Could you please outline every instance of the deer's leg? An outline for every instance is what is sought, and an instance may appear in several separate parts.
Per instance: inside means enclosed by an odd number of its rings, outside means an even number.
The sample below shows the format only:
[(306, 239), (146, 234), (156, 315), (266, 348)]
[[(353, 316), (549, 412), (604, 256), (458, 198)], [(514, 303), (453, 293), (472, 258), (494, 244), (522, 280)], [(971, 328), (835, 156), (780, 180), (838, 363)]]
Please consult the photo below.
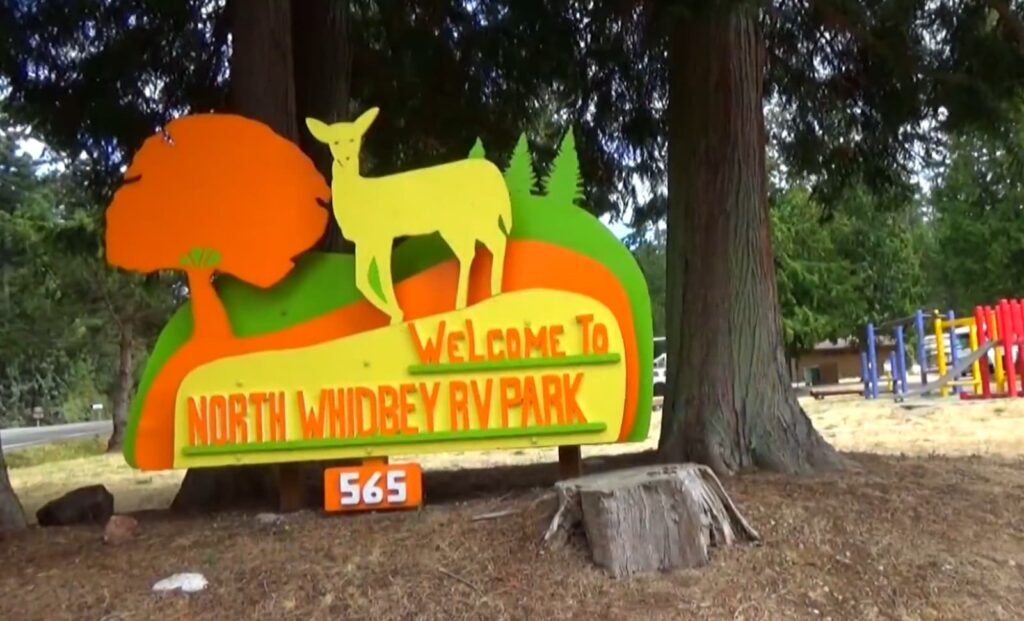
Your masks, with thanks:
[(504, 262), (507, 242), (505, 235), (497, 226), (492, 231), (486, 238), (481, 240), (490, 252), (492, 256), (491, 277), (491, 285), (490, 294), (493, 296), (500, 294), (502, 290)]
[(377, 264), (379, 280), (384, 298), (384, 302), (391, 309), (388, 312), (391, 318), (391, 325), (399, 323), (403, 320), (403, 312), (398, 302), (393, 284), (391, 251), (393, 243), (389, 242), (386, 246), (383, 245), (377, 249), (374, 256)]
[(459, 263), (459, 273), (455, 309), (460, 310), (466, 307), (468, 298), (468, 283), (473, 260), (475, 253), (476, 240), (472, 238), (466, 239), (453, 239), (442, 235), (450, 247), (455, 255)]
[[(374, 256), (370, 248), (361, 248), (358, 244), (355, 253), (355, 283), (357, 288), (369, 302), (386, 314), (391, 315), (391, 312), (387, 305), (385, 300), (382, 301), (375, 290), (374, 290), (370, 281), (370, 270), (371, 262)], [(380, 267), (378, 263), (378, 274), (380, 271)]]

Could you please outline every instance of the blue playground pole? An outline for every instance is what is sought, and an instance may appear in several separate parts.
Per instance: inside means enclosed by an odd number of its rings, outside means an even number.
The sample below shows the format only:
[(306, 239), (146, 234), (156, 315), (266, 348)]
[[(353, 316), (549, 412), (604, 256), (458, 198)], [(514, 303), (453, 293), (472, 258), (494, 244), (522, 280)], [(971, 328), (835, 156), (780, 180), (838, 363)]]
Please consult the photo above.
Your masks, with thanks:
[(904, 340), (904, 332), (902, 324), (895, 327), (896, 349), (896, 363), (893, 369), (894, 378), (894, 392), (897, 394), (903, 394), (907, 388), (906, 365), (906, 356)]
[(925, 349), (924, 315), (922, 310), (918, 309), (915, 313), (915, 328), (918, 341), (917, 344), (918, 363), (920, 366), (921, 382), (922, 386), (927, 384), (927, 363)]
[[(951, 368), (957, 366), (958, 358), (956, 332), (955, 327), (951, 326), (950, 329), (950, 344)], [(948, 318), (951, 322), (955, 320), (955, 314), (953, 310), (948, 310)], [(952, 392), (955, 394), (961, 393), (960, 386), (953, 386)]]
[(871, 398), (871, 393), (867, 354), (863, 350), (860, 354), (861, 368), (861, 375), (864, 388), (864, 396), (867, 400)]
[(866, 329), (868, 362), (870, 378), (871, 382), (869, 398), (874, 399), (878, 398), (878, 371), (875, 338), (875, 330), (873, 324), (868, 323)]

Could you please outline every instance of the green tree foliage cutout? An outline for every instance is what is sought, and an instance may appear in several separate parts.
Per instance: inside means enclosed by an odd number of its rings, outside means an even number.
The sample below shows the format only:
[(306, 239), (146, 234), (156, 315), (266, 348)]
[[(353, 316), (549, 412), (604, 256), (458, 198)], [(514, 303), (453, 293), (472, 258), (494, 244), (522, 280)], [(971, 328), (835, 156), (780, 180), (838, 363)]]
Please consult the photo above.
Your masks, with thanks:
[(543, 184), (548, 199), (558, 204), (566, 204), (581, 205), (584, 198), (580, 174), (579, 162), (573, 130), (571, 126), (566, 132), (560, 144), (559, 149), (551, 168), (551, 172)]
[[(551, 172), (543, 182), (538, 182), (533, 159), (525, 133), (520, 135), (511, 155), (508, 166), (503, 173), (513, 204), (523, 204), (528, 201), (537, 200), (560, 206), (574, 206), (581, 207), (584, 199), (583, 186), (573, 132), (570, 127), (563, 137), (557, 154), (551, 166)], [(477, 138), (468, 155), (469, 159), (482, 159), (486, 157), (486, 151), (481, 139)]]
[(514, 148), (507, 169), (503, 172), (513, 204), (524, 203), (537, 194), (538, 184), (535, 170), (527, 139), (525, 133), (520, 135)]
[(486, 152), (483, 145), (482, 140), (478, 137), (475, 142), (468, 155), (468, 159), (486, 159)]

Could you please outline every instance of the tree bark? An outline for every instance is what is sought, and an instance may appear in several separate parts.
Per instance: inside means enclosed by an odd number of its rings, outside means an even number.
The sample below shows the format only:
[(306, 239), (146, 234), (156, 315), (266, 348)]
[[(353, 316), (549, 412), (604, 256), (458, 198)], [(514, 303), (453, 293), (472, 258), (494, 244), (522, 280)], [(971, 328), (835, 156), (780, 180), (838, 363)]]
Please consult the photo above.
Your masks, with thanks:
[(820, 436), (796, 400), (786, 364), (769, 229), (763, 95), (765, 51), (755, 6), (732, 2), (729, 8), (705, 8), (679, 18), (671, 34), (670, 61), (668, 263), (668, 388), (659, 451), (665, 461), (687, 460), (709, 465), (717, 474), (729, 474), (752, 467), (795, 474), (839, 467), (843, 460)]
[(313, 161), (324, 178), (330, 178), (332, 161), (329, 150), (306, 130), (304, 123), (305, 117), (313, 117), (329, 123), (350, 120), (351, 55), (348, 31), (349, 27), (349, 0), (292, 0), (292, 20), (295, 94), (300, 147)]
[[(309, 2), (312, 6), (297, 10), (301, 22), (293, 40), (293, 6), (289, 0), (228, 0), (233, 41), (230, 68), (230, 108), (235, 112), (269, 125), (283, 137), (302, 146), (307, 132), (300, 119), (296, 101), (294, 40), (302, 40), (300, 65), (324, 66), (324, 71), (330, 70), (327, 55), (336, 43), (330, 41), (329, 16), (339, 10), (333, 3)], [(280, 497), (280, 469), (296, 466), (255, 465), (247, 466), (192, 469), (188, 471), (172, 504), (174, 510), (208, 510), (248, 506), (276, 508)], [(224, 308), (208, 278), (196, 278), (199, 289), (193, 289), (193, 299), (206, 305), (200, 312), (205, 313), (215, 304), (223, 316), (223, 324), (230, 336), (231, 328)], [(317, 80), (330, 80), (326, 75), (304, 70), (302, 102), (304, 107), (320, 101)], [(302, 474), (322, 478), (323, 463), (301, 464)], [(313, 161), (325, 145), (318, 149), (303, 148)], [(306, 35), (324, 39), (305, 42)], [(210, 326), (216, 337), (217, 321)], [(324, 24), (310, 24), (314, 20), (325, 20)], [(194, 286), (190, 273), (190, 289)], [(316, 32), (304, 32), (313, 27)], [(307, 4), (298, 0), (295, 5)], [(345, 95), (347, 101), (347, 77)]]
[(119, 344), (119, 360), (117, 380), (112, 398), (113, 413), (112, 418), (112, 432), (107, 445), (107, 452), (120, 451), (123, 445), (123, 440), (128, 417), (128, 412), (134, 381), (135, 364), (134, 357), (134, 349), (135, 343), (132, 325), (126, 322), (121, 326)]
[(24, 529), (27, 525), (23, 509), (18, 498), (11, 485), (3, 452), (0, 447), (0, 532)]
[(544, 537), (545, 542), (557, 544), (567, 542), (571, 533), (582, 527), (595, 562), (616, 578), (643, 572), (701, 567), (709, 562), (711, 546), (726, 547), (737, 541), (760, 541), (760, 536), (746, 521), (709, 468), (694, 464), (674, 464), (665, 466), (639, 467), (596, 474), (560, 482), (555, 485), (558, 500), (557, 507)]
[[(305, 118), (312, 117), (329, 123), (350, 120), (350, 103), (352, 58), (349, 35), (349, 0), (292, 0), (292, 32), (294, 63), (294, 74), (299, 142), (302, 149), (313, 161), (320, 173), (329, 181), (331, 177), (332, 158), (326, 146), (314, 139), (305, 127)], [(332, 214), (330, 223), (316, 248), (323, 251), (352, 252), (353, 245), (343, 238)]]
[(297, 143), (299, 137), (293, 71), (291, 12), (289, 0), (228, 0), (227, 8), (231, 25), (232, 47), (230, 62), (230, 77), (229, 98), (232, 111), (265, 123), (282, 136)]

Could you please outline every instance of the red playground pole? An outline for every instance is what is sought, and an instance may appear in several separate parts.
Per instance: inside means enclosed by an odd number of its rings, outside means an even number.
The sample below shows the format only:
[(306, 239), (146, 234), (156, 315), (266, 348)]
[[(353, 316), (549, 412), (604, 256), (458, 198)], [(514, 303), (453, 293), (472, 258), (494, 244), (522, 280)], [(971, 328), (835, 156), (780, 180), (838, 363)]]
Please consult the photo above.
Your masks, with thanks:
[[(1011, 315), (1011, 319), (1014, 323), (1014, 342), (1013, 346), (1010, 350), (1011, 363), (1014, 368), (1014, 372), (1021, 380), (1021, 385), (1024, 389), (1024, 374), (1021, 374), (1022, 364), (1024, 361), (1019, 354), (1021, 340), (1021, 333), (1024, 332), (1024, 316), (1021, 315), (1021, 305), (1020, 300), (1010, 300)], [(1017, 394), (1020, 395), (1020, 389)]]
[[(977, 340), (980, 347), (991, 340), (987, 319), (987, 314), (982, 306), (975, 306), (975, 316)], [(988, 399), (992, 397), (990, 383), (990, 373), (987, 360), (987, 356), (983, 356), (979, 366), (980, 370), (981, 384), (981, 394), (982, 398)]]
[(1004, 299), (999, 301), (997, 308), (998, 324), (1000, 334), (1004, 347), (1004, 368), (1006, 379), (1008, 395), (1012, 398), (1017, 396), (1016, 375), (1015, 367), (1012, 353), (1015, 342), (1013, 322), (1011, 316), (1010, 304)]

